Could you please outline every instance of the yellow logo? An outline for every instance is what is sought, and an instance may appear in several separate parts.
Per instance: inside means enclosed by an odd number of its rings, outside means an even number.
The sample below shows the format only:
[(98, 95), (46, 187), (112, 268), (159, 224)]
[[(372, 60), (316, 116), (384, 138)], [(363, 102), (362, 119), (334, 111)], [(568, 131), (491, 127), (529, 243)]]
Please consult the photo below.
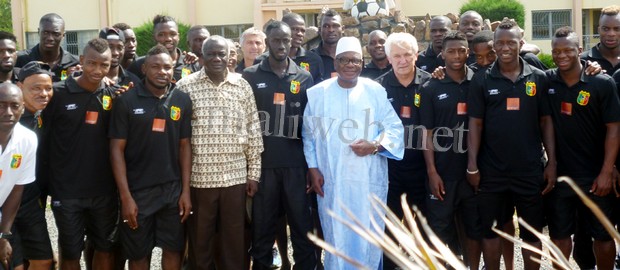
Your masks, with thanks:
[(181, 115), (181, 109), (179, 107), (173, 106), (172, 105), (170, 112), (170, 118), (175, 121), (178, 121), (180, 119)]
[(63, 80), (67, 79), (67, 70), (62, 70), (61, 73), (61, 80)]
[(527, 82), (526, 85), (526, 94), (529, 96), (535, 96), (536, 94), (536, 86), (535, 82)]
[(590, 96), (590, 93), (584, 90), (581, 90), (577, 98), (577, 104), (584, 106), (588, 104)]
[(105, 111), (110, 110), (112, 106), (112, 100), (110, 96), (106, 95), (104, 95), (102, 101), (102, 106)]
[(306, 62), (301, 62), (300, 65), (300, 67), (304, 69), (309, 72), (310, 72), (310, 64)]
[(190, 69), (186, 68), (182, 68), (181, 77), (183, 78), (187, 76), (192, 73)]
[(294, 94), (298, 94), (300, 91), (300, 82), (298, 81), (292, 80), (290, 86), (290, 92)]
[(420, 94), (416, 93), (414, 97), (414, 104), (416, 107), (420, 107), (421, 97), (420, 99)]

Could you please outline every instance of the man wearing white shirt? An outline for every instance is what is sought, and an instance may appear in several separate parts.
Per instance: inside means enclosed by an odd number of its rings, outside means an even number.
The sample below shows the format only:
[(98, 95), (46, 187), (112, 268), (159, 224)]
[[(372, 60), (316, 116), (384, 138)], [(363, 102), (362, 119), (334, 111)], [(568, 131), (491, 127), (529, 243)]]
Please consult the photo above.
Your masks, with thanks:
[(37, 139), (35, 133), (18, 123), (21, 116), (24, 111), (24, 105), (22, 92), (16, 85), (9, 83), (1, 83), (0, 88), (0, 202), (1, 207), (0, 226), (0, 262), (4, 268), (8, 268), (7, 259), (10, 258), (12, 251), (9, 241), (12, 237), (10, 230), (19, 206), (24, 185), (35, 181), (35, 160), (37, 144)]

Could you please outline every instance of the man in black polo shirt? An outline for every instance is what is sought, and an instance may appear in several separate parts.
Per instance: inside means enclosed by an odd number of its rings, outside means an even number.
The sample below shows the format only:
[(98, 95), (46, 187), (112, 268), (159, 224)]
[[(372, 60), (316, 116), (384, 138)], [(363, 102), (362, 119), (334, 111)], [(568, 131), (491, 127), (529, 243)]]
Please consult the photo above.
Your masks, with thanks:
[[(315, 85), (321, 82), (324, 71), (323, 72), (324, 67), (320, 56), (316, 53), (312, 51), (306, 50), (301, 46), (304, 40), (306, 28), (304, 18), (296, 13), (291, 12), (284, 15), (281, 22), (288, 24), (291, 30), (291, 46), (289, 54), (289, 57), (303, 69), (309, 72), (312, 76)], [(277, 229), (277, 236), (276, 238), (279, 250), (283, 251), (287, 250), (287, 234), (285, 217), (282, 217)], [(290, 261), (288, 260), (288, 256), (281, 256), (282, 265), (281, 269), (290, 269)], [(318, 224), (318, 216), (316, 216)]]
[[(111, 52), (111, 65), (108, 74), (106, 75), (107, 79), (114, 83), (109, 87), (116, 89), (117, 93), (124, 92), (136, 85), (140, 83), (140, 79), (132, 73), (124, 69), (121, 64), (124, 55), (126, 42), (124, 32), (117, 28), (103, 27), (99, 33), (99, 37), (107, 41)], [(87, 239), (86, 244), (86, 248), (84, 252), (87, 270), (92, 269), (92, 259), (94, 252), (92, 242)], [(123, 257), (119, 243), (115, 243), (114, 247), (115, 261), (116, 267), (124, 267), (126, 259)]]
[(589, 50), (581, 54), (582, 59), (598, 62), (604, 70), (606, 70), (607, 74), (613, 74), (620, 69), (620, 6), (615, 5), (602, 8), (599, 23), (598, 32), (600, 36), (600, 42)]
[(465, 259), (470, 269), (479, 269), (481, 235), (476, 201), (471, 188), (466, 180), (467, 157), (466, 153), (467, 107), (467, 94), (474, 72), (466, 66), (466, 61), (469, 54), (467, 39), (461, 32), (453, 31), (444, 36), (442, 47), (442, 57), (446, 64), (446, 77), (442, 80), (432, 79), (425, 83), (420, 89), (421, 100), (419, 110), (420, 122), (426, 129), (426, 147), (424, 154), (428, 176), (428, 181), (426, 202), (428, 223), (444, 243), (449, 243), (458, 235), (454, 221), (457, 216), (464, 224), (466, 236), (459, 236), (465, 244), (463, 250), (466, 254)]
[(431, 37), (431, 42), (426, 50), (420, 53), (416, 62), (416, 66), (422, 70), (429, 72), (433, 72), (437, 67), (444, 65), (442, 58), (438, 56), (442, 50), (442, 44), (443, 38), (450, 30), (452, 26), (452, 21), (448, 17), (444, 16), (437, 16), (432, 18), (429, 24)]
[(64, 50), (60, 45), (65, 35), (65, 23), (62, 17), (54, 13), (49, 13), (40, 18), (38, 30), (40, 41), (37, 45), (30, 49), (18, 52), (16, 67), (21, 67), (32, 61), (41, 61), (46, 63), (51, 67), (54, 74), (53, 81), (56, 82), (67, 79), (72, 74), (79, 62), (78, 58), (70, 53)]
[[(500, 239), (491, 229), (495, 221), (502, 226), (512, 214), (505, 211), (508, 198), (512, 198), (517, 214), (533, 227), (540, 231), (544, 224), (542, 196), (552, 188), (555, 182), (555, 146), (551, 119), (547, 97), (548, 83), (545, 74), (538, 69), (532, 67), (519, 58), (520, 36), (518, 25), (512, 20), (504, 19), (495, 31), (494, 48), (499, 58), (489, 69), (475, 75), (471, 83), (467, 106), (469, 115), (468, 158), (467, 179), (479, 195), (482, 229), (484, 234), (483, 247), (485, 266), (489, 269), (499, 269), (501, 245)], [(542, 244), (537, 237), (527, 231), (521, 230), (521, 238), (526, 242), (540, 248)], [(549, 158), (549, 162), (543, 174), (541, 156), (543, 142)], [(539, 269), (539, 264), (527, 258), (524, 263), (525, 269)], [(529, 251), (522, 249), (523, 258), (540, 257)], [(547, 184), (544, 190), (545, 180)]]
[(314, 52), (306, 50), (301, 46), (304, 40), (306, 29), (304, 18), (299, 14), (291, 12), (286, 14), (282, 18), (282, 22), (288, 24), (292, 33), (291, 46), (289, 56), (292, 59), (303, 69), (311, 73), (315, 85), (321, 81), (324, 72), (323, 68), (323, 64), (320, 56)]
[(171, 83), (174, 63), (166, 48), (161, 45), (156, 45), (147, 53), (143, 67), (145, 77), (144, 84), (138, 84), (135, 89), (123, 95), (116, 100), (110, 125), (110, 153), (113, 170), (121, 202), (123, 224), (119, 225), (120, 238), (125, 254), (129, 260), (129, 269), (149, 269), (151, 251), (156, 246), (163, 248), (162, 269), (181, 269), (181, 255), (185, 247), (183, 223), (191, 213), (189, 186), (191, 167), (191, 150), (190, 146), (192, 103), (188, 95), (175, 89), (175, 85)]
[[(580, 54), (581, 59), (599, 63), (603, 70), (610, 75), (620, 69), (620, 6), (616, 5), (612, 5), (602, 9), (600, 14), (598, 32), (600, 36), (600, 42), (589, 50)], [(575, 242), (573, 256), (580, 267), (585, 268), (593, 268), (595, 261), (591, 248), (592, 243), (591, 241), (592, 237), (588, 235), (587, 230), (582, 230), (582, 226), (580, 221), (574, 240)], [(620, 220), (620, 214), (616, 214), (615, 224)]]
[[(571, 177), (598, 206), (609, 219), (614, 206), (613, 187), (613, 172), (619, 145), (620, 125), (620, 103), (615, 83), (609, 76), (603, 75), (589, 76), (585, 75), (585, 61), (580, 62), (579, 55), (582, 49), (576, 34), (568, 27), (562, 27), (556, 31), (552, 40), (552, 56), (558, 68), (547, 72), (550, 82), (549, 96), (556, 134), (558, 161), (558, 174)], [(577, 218), (586, 220), (584, 229), (594, 238), (593, 249), (595, 254), (597, 269), (614, 269), (615, 243), (603, 226), (566, 183), (558, 183), (556, 187), (546, 198), (546, 214), (548, 218), (551, 239), (559, 247), (566, 258), (570, 256), (572, 245), (571, 234), (575, 233), (575, 225)]]
[[(243, 76), (251, 86), (253, 90), (262, 124), (264, 151), (262, 155), (262, 169), (258, 192), (253, 196), (252, 238), (253, 237), (251, 252), (254, 259), (253, 269), (270, 269), (273, 260), (272, 251), (280, 209), (284, 209), (291, 231), (296, 269), (315, 269), (317, 261), (313, 245), (305, 235), (313, 228), (309, 199), (306, 193), (306, 165), (300, 133), (302, 117), (307, 101), (306, 90), (314, 84), (310, 73), (299, 67), (288, 57), (291, 44), (291, 31), (286, 23), (275, 21), (266, 26), (266, 42), (269, 52), (269, 57), (258, 64), (244, 70)], [(282, 154), (282, 149), (286, 149), (286, 154)]]
[[(41, 170), (37, 170), (37, 178), (35, 182), (24, 186), (21, 204), (14, 222), (13, 233), (16, 239), (13, 248), (13, 264), (22, 265), (28, 259), (28, 269), (34, 269), (49, 270), (52, 264), (53, 254), (45, 216), (45, 207), (46, 203), (39, 200), (42, 189), (47, 190), (47, 178)], [(40, 136), (40, 114), (50, 101), (53, 95), (52, 82), (52, 74), (46, 64), (34, 61), (29, 63), (20, 69), (18, 85), (23, 94), (25, 109), (19, 121), (22, 125), (34, 131)], [(39, 163), (38, 168), (42, 167)]]
[(482, 30), (483, 21), (482, 17), (478, 12), (471, 10), (465, 12), (461, 15), (459, 20), (458, 31), (459, 31), (466, 35), (470, 47), (470, 54), (467, 61), (468, 66), (475, 63), (475, 56), (472, 51), (472, 41), (474, 35)]
[(118, 29), (122, 31), (125, 38), (124, 53), (121, 61), (121, 65), (124, 69), (128, 69), (129, 67), (138, 57), (136, 53), (137, 47), (137, 40), (134, 32), (132, 28), (128, 24), (124, 23), (116, 23), (111, 27)]
[(343, 33), (342, 17), (336, 10), (330, 9), (321, 15), (320, 30), (321, 41), (317, 48), (311, 50), (320, 56), (323, 63), (323, 81), (332, 77), (337, 76), (334, 65), (335, 52), (337, 44)]
[[(177, 81), (186, 76), (200, 69), (196, 56), (190, 52), (183, 52), (177, 47), (180, 39), (178, 26), (174, 18), (164, 15), (156, 15), (153, 20), (153, 37), (156, 42), (167, 48), (174, 63), (173, 81)], [(144, 63), (145, 58), (144, 56), (137, 59), (128, 69), (131, 72), (141, 79), (144, 79), (145, 75), (142, 71), (142, 66)]]
[(49, 172), (49, 182), (52, 199), (52, 207), (58, 229), (62, 269), (79, 269), (80, 256), (84, 246), (85, 232), (94, 244), (95, 250), (93, 265), (100, 266), (104, 269), (110, 269), (113, 261), (111, 250), (118, 213), (118, 203), (109, 158), (109, 145), (107, 134), (114, 90), (101, 82), (110, 69), (111, 55), (107, 42), (101, 38), (89, 41), (80, 57), (83, 73), (76, 77), (71, 76), (64, 81), (56, 83), (54, 97), (42, 113), (43, 138), (41, 142), (42, 151), (46, 153), (41, 162)]
[(99, 33), (99, 37), (107, 41), (111, 52), (112, 59), (110, 69), (106, 77), (115, 83), (112, 87), (119, 89), (129, 89), (140, 82), (140, 80), (137, 76), (123, 68), (121, 64), (125, 50), (124, 50), (126, 39), (121, 29), (104, 27)]
[[(382, 85), (386, 90), (388, 99), (405, 127), (405, 151), (402, 161), (388, 159), (388, 169), (389, 183), (387, 199), (387, 206), (399, 217), (403, 218), (403, 212), (400, 201), (400, 196), (405, 192), (410, 205), (416, 204), (425, 214), (425, 191), (426, 169), (423, 155), (422, 134), (423, 127), (419, 126), (419, 117), (417, 111), (420, 99), (419, 88), (430, 78), (430, 74), (415, 67), (418, 46), (415, 37), (407, 33), (393, 33), (386, 39), (385, 50), (393, 69), (385, 75), (379, 78)], [(397, 267), (388, 258), (384, 256), (384, 269), (393, 269)]]
[(371, 55), (371, 62), (365, 65), (360, 76), (372, 79), (373, 80), (386, 73), (391, 70), (391, 66), (388, 60), (386, 55), (384, 46), (387, 36), (384, 31), (379, 30), (375, 30), (368, 34), (368, 44), (366, 47), (367, 52)]
[(16, 37), (11, 33), (3, 31), (0, 31), (0, 83), (5, 82), (14, 82), (18, 81), (17, 72), (14, 72), (14, 68), (16, 61), (17, 56), (16, 45)]

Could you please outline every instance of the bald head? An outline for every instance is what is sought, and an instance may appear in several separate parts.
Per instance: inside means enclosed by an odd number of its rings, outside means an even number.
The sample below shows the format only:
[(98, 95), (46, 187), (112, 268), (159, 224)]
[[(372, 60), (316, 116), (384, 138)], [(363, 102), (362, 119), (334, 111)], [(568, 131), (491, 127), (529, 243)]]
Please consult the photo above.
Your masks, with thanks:
[(371, 32), (370, 32), (368, 36), (369, 40), (373, 38), (374, 37), (381, 37), (385, 39), (387, 38), (387, 37), (386, 33), (381, 30), (375, 30)]
[(214, 35), (206, 39), (202, 46), (202, 54), (205, 55), (210, 50), (212, 46), (217, 45), (222, 46), (225, 50), (227, 55), (231, 48), (231, 47), (229, 42), (223, 37), (218, 35)]
[(445, 25), (451, 26), (452, 24), (452, 20), (446, 16), (440, 15), (441, 16), (436, 16), (431, 19), (430, 23), (436, 22), (441, 23)]
[(483, 22), (482, 16), (476, 11), (471, 10), (463, 13), (460, 17), (458, 30), (467, 36), (468, 42), (471, 42), (475, 34), (482, 30), (482, 26)]
[(290, 27), (291, 23), (298, 22), (298, 21), (305, 22), (305, 19), (300, 15), (296, 13), (292, 12), (285, 14), (282, 18), (282, 22), (286, 22)]
[(387, 39), (386, 33), (380, 30), (373, 30), (368, 36), (369, 40), (365, 50), (371, 55), (372, 61), (376, 63), (376, 62), (381, 61), (386, 59), (385, 49), (384, 45)]
[(19, 97), (19, 98), (23, 100), (21, 89), (16, 85), (12, 83), (8, 82), (5, 82), (0, 84), (0, 100), (2, 100), (7, 97), (5, 96), (15, 95)]
[(448, 17), (444, 16), (437, 16), (432, 18), (429, 24), (432, 44), (432, 48), (437, 55), (442, 49), (442, 44), (443, 39), (447, 33), (451, 30), (452, 25), (452, 21)]
[(462, 21), (463, 17), (470, 16), (478, 18), (481, 22), (482, 20), (482, 16), (477, 12), (473, 10), (471, 10), (464, 12), (460, 17), (460, 22)]
[(55, 23), (57, 22), (62, 24), (63, 28), (64, 28), (65, 21), (64, 20), (61, 16), (55, 13), (50, 13), (43, 15), (40, 19), (39, 26), (40, 24), (40, 26), (46, 23)]
[(13, 128), (18, 123), (20, 118), (24, 111), (24, 106), (23, 97), (21, 89), (14, 84), (7, 82), (0, 84), (0, 135), (10, 135)]

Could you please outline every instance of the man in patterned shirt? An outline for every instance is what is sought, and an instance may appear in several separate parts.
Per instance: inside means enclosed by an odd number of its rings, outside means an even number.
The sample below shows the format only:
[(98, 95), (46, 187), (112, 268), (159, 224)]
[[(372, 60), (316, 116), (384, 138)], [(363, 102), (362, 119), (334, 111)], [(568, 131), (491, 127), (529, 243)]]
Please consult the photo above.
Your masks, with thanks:
[[(251, 86), (240, 75), (228, 72), (227, 66), (230, 47), (222, 36), (212, 36), (203, 43), (203, 69), (177, 82), (177, 88), (189, 94), (193, 103), (192, 132), (192, 173), (190, 183), (190, 195), (194, 213), (188, 220), (189, 250), (189, 262), (192, 269), (210, 269), (214, 264), (217, 269), (244, 269), (244, 258), (247, 253), (244, 243), (244, 231), (246, 195), (251, 197), (257, 192), (261, 166), (261, 154), (263, 150), (262, 137), (256, 105)], [(213, 252), (222, 249), (220, 240), (215, 242), (216, 226), (221, 239), (225, 239), (225, 252)]]

